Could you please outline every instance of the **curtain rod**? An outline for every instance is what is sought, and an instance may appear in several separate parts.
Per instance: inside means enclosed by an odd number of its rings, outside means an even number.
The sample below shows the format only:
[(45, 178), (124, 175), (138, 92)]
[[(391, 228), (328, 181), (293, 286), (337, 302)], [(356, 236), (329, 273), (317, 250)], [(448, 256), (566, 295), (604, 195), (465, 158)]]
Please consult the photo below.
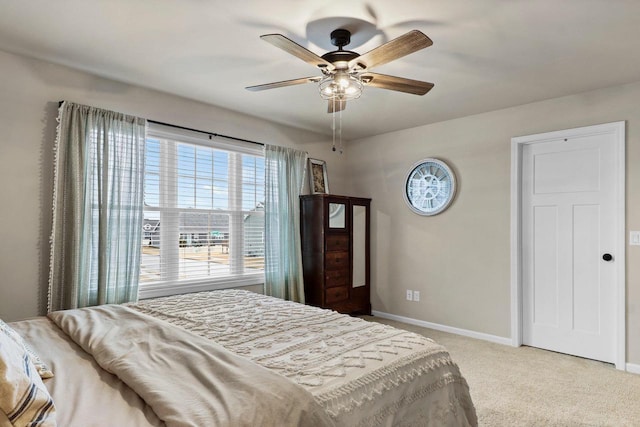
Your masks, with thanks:
[(148, 119), (147, 121), (150, 123), (181, 129), (205, 134), (208, 135), (210, 140), (214, 137), (220, 137), (237, 141), (250, 143), (259, 145), (264, 146), (265, 144), (263, 143), (245, 139), (212, 132), (209, 132), (182, 126), (167, 123)]
[[(191, 131), (201, 133), (208, 135), (210, 140), (214, 137), (220, 137), (228, 139), (237, 141), (244, 142), (265, 146), (265, 144), (263, 143), (245, 139), (212, 132), (209, 132), (191, 128), (158, 121), (147, 119), (147, 122), (170, 127)], [(58, 106), (60, 107), (64, 101), (59, 101)]]

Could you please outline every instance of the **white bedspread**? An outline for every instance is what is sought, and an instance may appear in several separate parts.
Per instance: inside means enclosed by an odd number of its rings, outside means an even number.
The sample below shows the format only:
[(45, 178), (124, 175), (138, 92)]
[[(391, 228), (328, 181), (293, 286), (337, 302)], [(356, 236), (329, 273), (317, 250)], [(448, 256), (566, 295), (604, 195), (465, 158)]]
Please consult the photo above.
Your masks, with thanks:
[(184, 330), (123, 306), (108, 305), (53, 313), (48, 316), (76, 343), (92, 356), (103, 369), (116, 375), (140, 396), (169, 427), (200, 427), (204, 426), (237, 427), (270, 426), (329, 427), (334, 425), (326, 413), (303, 388), (274, 373), (232, 353), (215, 343)]
[(308, 391), (338, 425), (351, 427), (390, 426), (476, 426), (477, 421), (467, 384), (445, 348), (420, 335), (337, 313), (240, 290), (227, 290), (173, 296), (142, 301), (128, 307), (179, 326), (222, 345), (229, 350), (288, 378)]

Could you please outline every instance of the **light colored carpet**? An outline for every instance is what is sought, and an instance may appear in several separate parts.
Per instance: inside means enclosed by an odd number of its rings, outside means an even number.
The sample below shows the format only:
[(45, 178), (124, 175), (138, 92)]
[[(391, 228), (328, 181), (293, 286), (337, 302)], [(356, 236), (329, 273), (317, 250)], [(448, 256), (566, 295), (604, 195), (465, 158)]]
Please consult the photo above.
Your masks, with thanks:
[(516, 348), (437, 331), (377, 317), (363, 316), (364, 319), (376, 321), (422, 334), (445, 346), (459, 366), (469, 385), (479, 420), (480, 426), (569, 426), (573, 427), (582, 426), (640, 427), (640, 375), (618, 371), (612, 365), (529, 347)]

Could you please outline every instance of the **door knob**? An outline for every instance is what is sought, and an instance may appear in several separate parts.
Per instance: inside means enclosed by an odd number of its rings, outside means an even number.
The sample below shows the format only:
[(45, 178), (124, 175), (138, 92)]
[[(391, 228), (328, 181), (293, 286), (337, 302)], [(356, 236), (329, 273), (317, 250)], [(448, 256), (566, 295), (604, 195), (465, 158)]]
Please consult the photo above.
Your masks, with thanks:
[(603, 254), (602, 258), (603, 260), (608, 262), (612, 260), (613, 258), (614, 257), (610, 254), (608, 253), (604, 253), (606, 254)]

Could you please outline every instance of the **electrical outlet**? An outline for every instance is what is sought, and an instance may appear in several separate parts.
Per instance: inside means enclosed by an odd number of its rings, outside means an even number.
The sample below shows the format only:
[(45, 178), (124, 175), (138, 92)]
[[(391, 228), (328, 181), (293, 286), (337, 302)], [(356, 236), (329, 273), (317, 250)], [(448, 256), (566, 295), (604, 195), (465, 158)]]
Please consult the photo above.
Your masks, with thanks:
[(420, 291), (413, 291), (413, 301), (417, 301), (416, 302), (420, 301)]
[(413, 299), (413, 292), (411, 290), (407, 290), (406, 293), (406, 298), (408, 301), (412, 301)]
[(640, 245), (640, 231), (630, 231), (630, 239), (629, 244), (632, 245)]

